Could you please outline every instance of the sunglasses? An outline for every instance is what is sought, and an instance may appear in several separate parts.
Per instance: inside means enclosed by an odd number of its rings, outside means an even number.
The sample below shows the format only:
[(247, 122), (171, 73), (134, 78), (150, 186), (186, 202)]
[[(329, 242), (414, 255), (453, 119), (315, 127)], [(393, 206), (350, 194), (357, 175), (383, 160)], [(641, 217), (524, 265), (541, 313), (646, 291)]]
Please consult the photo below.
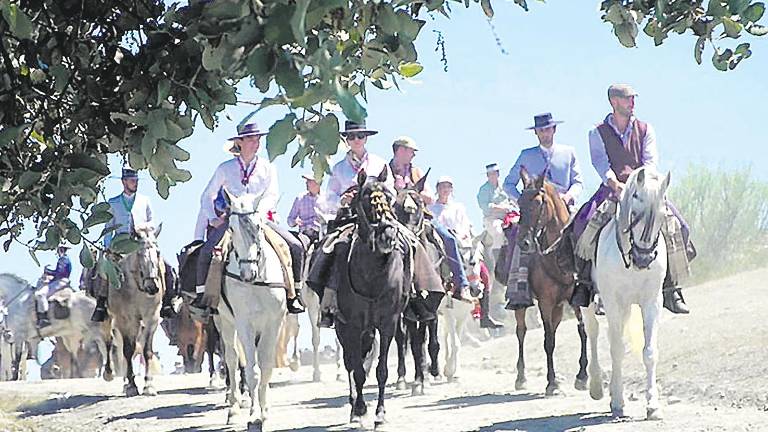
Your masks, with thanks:
[(349, 140), (362, 139), (366, 138), (368, 135), (368, 133), (362, 132), (354, 133), (356, 132), (350, 132), (345, 134), (345, 138)]

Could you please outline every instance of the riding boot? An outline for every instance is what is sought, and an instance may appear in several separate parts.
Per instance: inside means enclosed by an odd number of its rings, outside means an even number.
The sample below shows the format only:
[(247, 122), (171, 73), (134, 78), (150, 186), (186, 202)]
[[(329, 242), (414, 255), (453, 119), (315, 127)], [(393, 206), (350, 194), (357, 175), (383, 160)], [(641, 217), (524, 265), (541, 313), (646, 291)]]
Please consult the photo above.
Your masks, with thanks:
[(305, 306), (301, 298), (301, 293), (297, 289), (295, 297), (288, 299), (287, 304), (287, 309), (288, 313), (293, 314), (297, 314), (305, 312)]
[(108, 315), (107, 308), (107, 297), (103, 296), (97, 297), (97, 302), (93, 313), (91, 319), (91, 321), (97, 322), (101, 322), (105, 321)]
[(495, 329), (505, 327), (502, 323), (494, 320), (490, 315), (490, 296), (484, 295), (480, 300), (481, 315), (480, 322), (480, 328), (491, 328)]
[(51, 325), (51, 323), (46, 312), (37, 312), (37, 320), (36, 324), (38, 329), (40, 329)]
[(690, 311), (685, 302), (680, 288), (676, 287), (670, 278), (669, 272), (667, 272), (664, 280), (662, 292), (663, 294), (663, 306), (670, 311), (676, 314), (688, 314)]
[(508, 288), (507, 293), (507, 298), (508, 302), (504, 309), (511, 310), (515, 310), (524, 309), (533, 306), (533, 300), (528, 279), (528, 259), (529, 255), (525, 253), (520, 253), (520, 259), (519, 268), (517, 272), (517, 281), (514, 285), (515, 289)]
[(162, 299), (162, 304), (160, 312), (160, 317), (167, 319), (171, 319), (176, 315), (177, 311), (174, 309), (173, 302), (174, 296), (172, 291), (171, 295), (165, 294)]
[(321, 312), (318, 324), (320, 328), (333, 328), (335, 319), (335, 312), (338, 308), (336, 291), (326, 287), (323, 294), (321, 304)]
[(574, 289), (570, 301), (571, 306), (588, 307), (592, 300), (593, 296), (591, 278), (591, 261), (585, 260), (575, 256), (576, 280)]
[(452, 297), (456, 300), (463, 301), (469, 303), (473, 303), (474, 299), (471, 297), (467, 291), (467, 287), (459, 286), (453, 289)]

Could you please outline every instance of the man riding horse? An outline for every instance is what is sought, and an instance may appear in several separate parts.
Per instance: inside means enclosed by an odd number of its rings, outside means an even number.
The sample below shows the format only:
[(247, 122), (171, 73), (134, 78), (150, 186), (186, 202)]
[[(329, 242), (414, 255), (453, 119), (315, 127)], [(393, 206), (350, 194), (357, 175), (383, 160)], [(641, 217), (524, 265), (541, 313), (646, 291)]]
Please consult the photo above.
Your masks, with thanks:
[[(578, 250), (576, 254), (577, 279), (572, 304), (586, 307), (594, 294), (591, 279), (591, 261), (581, 257), (590, 256), (600, 231), (615, 213), (616, 203), (630, 174), (639, 167), (657, 167), (658, 157), (655, 131), (651, 125), (639, 120), (634, 116), (635, 90), (627, 84), (616, 84), (609, 87), (607, 96), (614, 111), (607, 115), (603, 122), (589, 132), (589, 141), (592, 164), (602, 180), (602, 184), (590, 200), (581, 207), (573, 222), (573, 243)], [(689, 313), (678, 285), (688, 274), (688, 261), (695, 256), (695, 250), (689, 240), (689, 227), (674, 206), (667, 201), (666, 206), (668, 213), (662, 228), (668, 251), (668, 272), (663, 286), (664, 307), (674, 313)]]
[(51, 323), (48, 317), (49, 303), (48, 298), (59, 290), (69, 286), (69, 279), (72, 269), (72, 265), (67, 253), (69, 246), (62, 244), (57, 247), (57, 254), (58, 258), (55, 268), (45, 267), (41, 286), (35, 291), (35, 295), (37, 310), (37, 328), (48, 327)]
[(295, 199), (288, 216), (287, 221), (288, 225), (297, 229), (298, 233), (305, 235), (312, 242), (318, 241), (321, 231), (321, 220), (317, 212), (325, 213), (326, 209), (325, 198), (321, 193), (321, 187), (319, 182), (310, 174), (305, 174), (301, 176), (306, 182), (306, 193)]
[(493, 251), (500, 249), (504, 242), (503, 221), (508, 213), (517, 207), (504, 190), (499, 180), (500, 174), (498, 163), (486, 164), (486, 173), (487, 181), (480, 187), (476, 197), (479, 207), (483, 214), (483, 226), (485, 230), (491, 238), (492, 242), (490, 249)]
[[(107, 250), (116, 235), (126, 233), (133, 234), (135, 230), (144, 227), (153, 226), (153, 214), (150, 201), (148, 197), (137, 192), (138, 188), (138, 175), (135, 170), (128, 168), (123, 168), (121, 178), (123, 189), (122, 193), (109, 199), (110, 211), (113, 215), (111, 220), (105, 225), (105, 229), (115, 228), (106, 234), (103, 240), (104, 246)], [(95, 273), (92, 269), (92, 276), (86, 279), (93, 284), (92, 289), (97, 301), (91, 320), (98, 322), (104, 321), (107, 317), (108, 285), (105, 280), (95, 277)], [(169, 264), (165, 261), (165, 279), (166, 289), (162, 301), (161, 316), (170, 317), (174, 315), (172, 301), (175, 295), (173, 277), (173, 272)]]
[[(553, 119), (550, 112), (534, 116), (534, 125), (526, 129), (533, 130), (539, 142), (539, 145), (522, 150), (506, 178), (503, 185), (505, 192), (516, 201), (522, 196), (517, 184), (521, 181), (520, 171), (523, 166), (533, 176), (545, 175), (547, 180), (554, 186), (570, 211), (582, 189), (582, 178), (574, 147), (554, 143), (557, 124), (563, 123)], [(528, 255), (520, 252), (517, 245), (518, 226), (512, 226), (504, 231), (508, 241), (507, 262), (511, 264), (508, 281), (507, 291), (508, 303), (506, 308), (513, 310), (526, 308), (533, 305), (531, 292), (528, 282), (527, 261)]]
[[(230, 138), (226, 149), (236, 157), (219, 164), (201, 197), (201, 205), (195, 230), (195, 240), (205, 239), (198, 257), (196, 273), (196, 296), (190, 306), (204, 311), (217, 305), (211, 304), (212, 294), (221, 292), (222, 273), (223, 269), (222, 242), (229, 228), (229, 211), (225, 197), (225, 192), (232, 196), (238, 197), (248, 193), (261, 197), (256, 210), (269, 218), (276, 206), (279, 195), (277, 172), (274, 166), (265, 158), (257, 157), (261, 137), (269, 133), (265, 131), (260, 131), (256, 123), (248, 123), (239, 128), (236, 136)], [(286, 274), (287, 311), (293, 314), (304, 312), (304, 306), (296, 286), (301, 283), (304, 258), (304, 247), (290, 232), (268, 219), (266, 225), (272, 232), (265, 232), (270, 243), (278, 242), (280, 237), (286, 244), (272, 244), (276, 251), (280, 252), (287, 248), (290, 253), (278, 253), (284, 266), (290, 266), (292, 271), (292, 279)], [(209, 271), (213, 265), (217, 266), (217, 270), (209, 280)], [(217, 260), (213, 259), (213, 254), (217, 254)]]

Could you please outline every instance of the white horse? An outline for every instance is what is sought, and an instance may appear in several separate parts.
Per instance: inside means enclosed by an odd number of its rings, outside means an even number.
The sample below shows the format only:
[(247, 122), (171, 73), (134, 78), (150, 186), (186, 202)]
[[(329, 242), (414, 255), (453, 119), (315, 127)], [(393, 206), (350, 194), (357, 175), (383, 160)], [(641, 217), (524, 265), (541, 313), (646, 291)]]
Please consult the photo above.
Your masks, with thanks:
[(438, 310), (440, 317), (438, 326), (441, 340), (440, 348), (444, 353), (444, 364), (443, 374), (448, 382), (452, 382), (458, 377), (459, 363), (459, 355), (462, 343), (462, 339), (465, 335), (468, 322), (472, 321), (472, 310), (476, 307), (472, 304), (454, 299), (449, 295), (446, 295), (443, 299)]
[[(662, 285), (667, 267), (667, 248), (661, 232), (666, 210), (665, 195), (670, 179), (669, 173), (663, 180), (655, 170), (643, 167), (633, 171), (626, 183), (626, 188), (622, 194), (616, 216), (605, 226), (600, 234), (592, 276), (604, 305), (608, 326), (612, 368), (610, 384), (610, 406), (613, 417), (623, 417), (625, 402), (623, 393), (622, 364), (625, 348), (623, 337), (625, 326), (629, 320), (631, 305), (638, 304), (642, 312), (644, 335), (643, 360), (646, 371), (646, 385), (647, 419), (661, 419), (658, 388), (656, 383), (657, 343), (659, 316), (662, 305)], [(599, 330), (592, 305), (586, 311), (586, 321), (591, 350), (591, 359), (589, 364), (590, 394), (595, 400), (603, 396), (602, 377), (597, 354), (597, 341)]]
[(81, 345), (95, 342), (102, 356), (106, 356), (105, 333), (106, 327), (99, 323), (92, 322), (89, 317), (95, 306), (95, 300), (89, 297), (83, 291), (73, 291), (69, 288), (64, 288), (53, 296), (67, 302), (69, 307), (69, 316), (62, 319), (56, 318), (53, 306), (49, 311), (50, 325), (38, 330), (36, 326), (36, 307), (34, 295), (35, 288), (14, 274), (0, 274), (0, 301), (8, 311), (2, 325), (4, 335), (2, 364), (0, 369), (6, 377), (11, 367), (22, 368), (29, 349), (35, 351), (38, 343), (43, 339), (49, 337), (61, 337), (67, 349), (74, 359)]
[[(219, 316), (216, 323), (220, 330), (227, 364), (230, 374), (230, 387), (228, 395), (229, 409), (228, 424), (239, 409), (236, 398), (239, 365), (237, 361), (240, 353), (244, 354), (246, 379), (251, 399), (251, 404), (248, 427), (260, 430), (267, 420), (269, 408), (267, 393), (275, 363), (277, 338), (284, 317), (287, 311), (283, 274), (277, 253), (267, 242), (263, 231), (264, 219), (257, 211), (259, 198), (251, 193), (237, 197), (227, 194), (231, 206), (230, 227), (233, 247), (229, 254), (221, 301), (218, 306)], [(256, 392), (261, 415), (256, 416)]]

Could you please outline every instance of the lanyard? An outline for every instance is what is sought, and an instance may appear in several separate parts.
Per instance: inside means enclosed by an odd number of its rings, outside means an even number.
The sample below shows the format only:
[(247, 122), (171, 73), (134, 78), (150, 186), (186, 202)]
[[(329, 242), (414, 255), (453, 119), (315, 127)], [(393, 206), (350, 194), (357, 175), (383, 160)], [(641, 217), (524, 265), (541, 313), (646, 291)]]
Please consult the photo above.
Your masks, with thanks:
[(120, 195), (122, 205), (124, 206), (125, 210), (129, 213), (131, 213), (133, 204), (134, 204), (135, 200), (135, 195), (133, 200), (127, 201), (124, 194)]
[(242, 161), (240, 158), (236, 158), (239, 164), (241, 172), (241, 183), (244, 187), (245, 186), (247, 185), (250, 179), (250, 178), (254, 171), (256, 166), (256, 165), (255, 161), (250, 169), (251, 170), (247, 170)]

